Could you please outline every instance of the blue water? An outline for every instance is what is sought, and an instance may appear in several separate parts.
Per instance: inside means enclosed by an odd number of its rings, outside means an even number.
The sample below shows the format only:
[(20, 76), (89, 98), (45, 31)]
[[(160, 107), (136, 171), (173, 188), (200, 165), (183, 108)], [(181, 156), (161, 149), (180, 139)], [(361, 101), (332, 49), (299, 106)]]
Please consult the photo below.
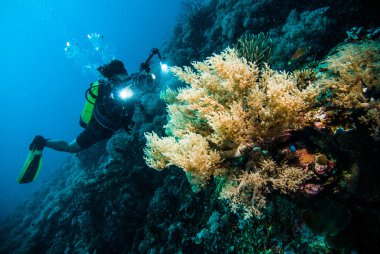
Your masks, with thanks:
[[(0, 143), (1, 147), (0, 160), (0, 220), (36, 190), (69, 155), (45, 149), (43, 169), (38, 179), (31, 184), (20, 185), (15, 182), (27, 155), (29, 143), (36, 134), (55, 139), (73, 140), (81, 130), (78, 124), (79, 115), (84, 102), (84, 93), (90, 83), (97, 78), (92, 69), (86, 69), (84, 65), (99, 64), (106, 58), (115, 57), (122, 60), (130, 73), (138, 70), (139, 64), (145, 60), (152, 47), (160, 47), (169, 37), (180, 12), (181, 0), (163, 0), (159, 1), (149, 0), (68, 0), (64, 1), (54, 0), (13, 0), (15, 1), (0, 1), (0, 75), (1, 79), (0, 106)], [(99, 42), (104, 49), (100, 54), (93, 46), (94, 41), (87, 37), (94, 33), (101, 35), (103, 39)], [(80, 51), (70, 58), (64, 50), (68, 42), (79, 47)]]

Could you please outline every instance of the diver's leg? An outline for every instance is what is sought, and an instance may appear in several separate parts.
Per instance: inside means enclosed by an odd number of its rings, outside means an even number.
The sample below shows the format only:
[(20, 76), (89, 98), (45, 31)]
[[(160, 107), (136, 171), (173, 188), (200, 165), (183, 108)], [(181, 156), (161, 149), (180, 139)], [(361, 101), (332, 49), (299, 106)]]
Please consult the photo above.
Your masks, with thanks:
[(74, 139), (71, 143), (61, 140), (47, 140), (46, 147), (48, 147), (58, 151), (62, 151), (71, 153), (75, 153), (81, 151), (82, 149)]

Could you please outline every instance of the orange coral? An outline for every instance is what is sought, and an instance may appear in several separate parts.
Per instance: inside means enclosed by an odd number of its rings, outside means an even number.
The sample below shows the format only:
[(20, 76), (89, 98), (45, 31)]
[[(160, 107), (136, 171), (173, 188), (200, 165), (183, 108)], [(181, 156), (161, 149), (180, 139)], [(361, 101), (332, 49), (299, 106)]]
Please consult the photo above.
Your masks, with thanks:
[(302, 148), (304, 149), (300, 149), (295, 152), (297, 157), (298, 157), (299, 162), (301, 165), (302, 166), (306, 166), (311, 163), (315, 161), (316, 159), (316, 158), (315, 154), (312, 154), (308, 152), (306, 148)]

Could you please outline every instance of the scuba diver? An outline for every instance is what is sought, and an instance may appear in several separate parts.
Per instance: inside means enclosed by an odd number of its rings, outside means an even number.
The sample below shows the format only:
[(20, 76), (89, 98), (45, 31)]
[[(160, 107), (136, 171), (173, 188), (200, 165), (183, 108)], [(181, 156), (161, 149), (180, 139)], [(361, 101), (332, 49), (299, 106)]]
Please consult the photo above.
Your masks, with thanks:
[(58, 140), (48, 139), (40, 135), (36, 135), (29, 147), (29, 154), (20, 175), (17, 180), (18, 183), (28, 183), (34, 180), (38, 175), (42, 165), (42, 150), (46, 147), (59, 151), (71, 153), (75, 153), (88, 148), (94, 144), (102, 140), (109, 139), (118, 129), (124, 129), (129, 132), (133, 124), (132, 120), (135, 108), (135, 105), (139, 107), (142, 114), (149, 122), (153, 117), (148, 114), (142, 103), (133, 96), (132, 86), (144, 82), (151, 82), (155, 75), (149, 75), (150, 69), (150, 60), (157, 53), (161, 61), (163, 59), (159, 53), (158, 49), (153, 48), (149, 57), (145, 62), (141, 64), (140, 73), (129, 75), (122, 61), (118, 60), (113, 60), (109, 63), (97, 68), (103, 78), (96, 82), (92, 83), (86, 93), (87, 100), (82, 112), (80, 119), (80, 124), (84, 129), (73, 141), (69, 142), (62, 140)]

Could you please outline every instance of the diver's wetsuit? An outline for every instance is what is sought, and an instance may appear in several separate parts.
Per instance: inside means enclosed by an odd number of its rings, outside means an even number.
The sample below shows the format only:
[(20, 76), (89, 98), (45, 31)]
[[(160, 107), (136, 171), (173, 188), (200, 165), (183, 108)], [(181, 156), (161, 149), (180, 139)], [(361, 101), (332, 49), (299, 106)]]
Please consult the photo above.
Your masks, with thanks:
[(76, 141), (81, 148), (86, 149), (101, 140), (110, 138), (116, 130), (123, 128), (128, 129), (133, 124), (132, 119), (135, 106), (137, 102), (133, 97), (124, 101), (117, 98), (117, 86), (112, 86), (105, 80), (99, 80), (98, 96), (94, 106), (94, 113), (89, 123), (83, 132), (80, 133), (76, 139)]

